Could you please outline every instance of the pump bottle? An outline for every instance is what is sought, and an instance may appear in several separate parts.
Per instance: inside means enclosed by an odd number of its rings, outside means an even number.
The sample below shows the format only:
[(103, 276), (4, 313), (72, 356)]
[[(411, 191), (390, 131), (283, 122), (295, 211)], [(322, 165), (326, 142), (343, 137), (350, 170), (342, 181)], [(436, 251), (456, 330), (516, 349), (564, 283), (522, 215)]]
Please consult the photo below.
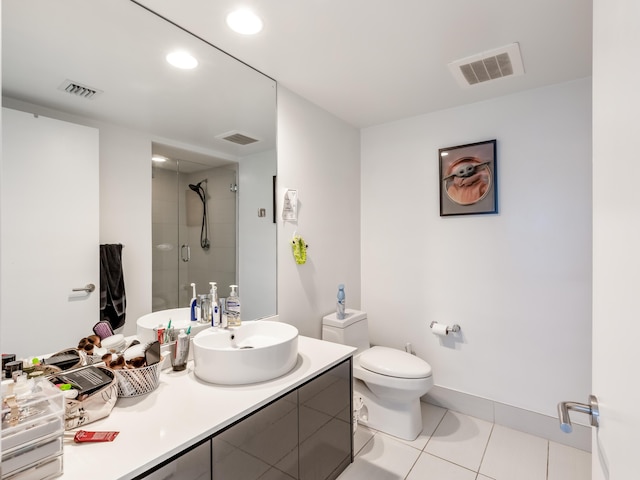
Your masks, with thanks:
[(230, 285), (231, 292), (226, 302), (227, 318), (227, 326), (231, 327), (234, 326), (241, 326), (241, 317), (240, 312), (241, 310), (240, 299), (237, 292), (238, 285)]

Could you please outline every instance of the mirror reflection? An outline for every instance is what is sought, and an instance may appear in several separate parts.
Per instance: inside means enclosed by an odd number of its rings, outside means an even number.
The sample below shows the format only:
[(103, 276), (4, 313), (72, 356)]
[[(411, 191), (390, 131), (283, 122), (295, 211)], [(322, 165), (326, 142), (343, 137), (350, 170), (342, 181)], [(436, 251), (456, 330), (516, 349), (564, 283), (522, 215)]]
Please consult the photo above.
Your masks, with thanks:
[[(218, 283), (222, 296), (227, 296), (229, 284), (239, 284), (245, 320), (276, 314), (276, 226), (272, 219), (273, 181), (276, 171), (276, 82), (130, 0), (95, 0), (88, 9), (84, 0), (2, 0), (2, 107), (96, 129), (99, 141), (96, 163), (97, 178), (84, 178), (78, 169), (65, 170), (53, 193), (32, 209), (23, 197), (12, 198), (6, 185), (12, 177), (3, 176), (2, 209), (2, 350), (26, 355), (66, 348), (90, 332), (99, 317), (97, 294), (70, 294), (74, 287), (98, 283), (98, 243), (122, 243), (127, 302), (127, 318), (123, 333), (135, 334), (135, 319), (155, 309), (189, 306), (190, 283), (197, 283), (198, 293), (207, 293), (210, 280)], [(47, 235), (98, 230), (86, 255), (77, 251), (66, 258), (63, 269), (47, 267), (47, 259), (59, 256), (52, 240), (34, 239), (25, 234), (44, 204), (55, 201), (56, 191), (74, 192), (79, 185), (86, 185), (91, 195), (100, 196), (91, 212), (74, 219), (71, 228), (46, 228)], [(38, 287), (39, 302), (47, 314), (30, 319), (31, 344), (23, 349), (19, 313), (24, 311), (25, 280)], [(167, 56), (175, 51), (188, 52), (198, 63), (194, 69), (179, 69), (167, 63)], [(6, 268), (16, 254), (4, 248), (12, 235), (21, 241), (20, 263), (13, 271)], [(47, 214), (53, 225), (63, 217), (67, 223), (74, 212), (50, 209)], [(171, 179), (174, 199), (159, 198), (161, 189), (155, 186)], [(47, 169), (33, 167), (33, 185), (48, 182), (37, 175)], [(152, 153), (169, 158), (164, 167), (151, 162)], [(73, 274), (74, 265), (91, 265), (90, 273)], [(58, 137), (63, 144), (73, 144), (73, 137)], [(204, 205), (207, 209), (204, 236), (202, 227)], [(182, 261), (188, 250), (181, 245), (190, 247), (190, 262)], [(100, 219), (96, 224), (83, 221), (91, 216)], [(37, 258), (39, 265), (28, 265), (31, 257)], [(3, 170), (8, 171), (8, 160), (3, 156)], [(46, 298), (49, 294), (58, 297), (57, 303)], [(196, 190), (204, 190), (204, 204)], [(41, 158), (43, 165), (52, 159)]]
[(221, 160), (217, 162), (212, 157), (206, 164), (188, 160), (190, 153), (168, 148), (163, 145), (154, 144), (152, 163), (152, 215), (153, 221), (152, 240), (153, 244), (152, 257), (153, 264), (152, 311), (188, 306), (192, 295), (191, 283), (195, 283), (199, 294), (207, 293), (211, 280), (217, 283), (219, 297), (226, 297), (229, 293), (229, 285), (237, 283), (236, 248), (238, 183), (237, 178), (238, 163)]

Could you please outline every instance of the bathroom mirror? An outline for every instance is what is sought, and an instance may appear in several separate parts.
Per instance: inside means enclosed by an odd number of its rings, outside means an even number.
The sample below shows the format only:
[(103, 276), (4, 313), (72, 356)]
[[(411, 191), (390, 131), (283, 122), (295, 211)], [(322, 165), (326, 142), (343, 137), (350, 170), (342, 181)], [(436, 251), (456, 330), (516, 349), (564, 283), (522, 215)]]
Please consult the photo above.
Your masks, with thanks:
[[(100, 226), (102, 242), (118, 243), (117, 216), (129, 207), (148, 212), (139, 229), (142, 246), (136, 245), (137, 237), (124, 244), (124, 253), (135, 266), (124, 272), (128, 296), (127, 333), (135, 333), (135, 319), (152, 310), (151, 280), (152, 180), (151, 153), (161, 150), (172, 160), (192, 161), (205, 171), (223, 164), (235, 169), (237, 181), (236, 204), (235, 255), (236, 277), (248, 320), (276, 314), (276, 227), (272, 219), (272, 191), (276, 165), (276, 85), (275, 81), (136, 3), (129, 0), (47, 0), (2, 0), (2, 84), (3, 106), (99, 128), (100, 132)], [(115, 168), (105, 164), (103, 145), (114, 131), (127, 133), (132, 148), (126, 150), (131, 167), (124, 167), (114, 175)], [(175, 51), (187, 51), (198, 61), (194, 69), (178, 69), (167, 64), (166, 56)], [(77, 341), (70, 337), (65, 343), (51, 345), (49, 351), (66, 347)], [(103, 232), (104, 224), (110, 225), (109, 240), (105, 241)], [(176, 260), (180, 254), (180, 244), (171, 244)], [(89, 332), (96, 319), (84, 320)], [(198, 293), (206, 293), (208, 285), (198, 285)], [(202, 279), (217, 280), (205, 271)], [(138, 302), (135, 295), (143, 295), (144, 301)], [(209, 232), (213, 242), (218, 232)], [(123, 149), (128, 147), (121, 142), (116, 147)], [(208, 254), (216, 254), (213, 244)], [(264, 207), (267, 215), (258, 214)]]

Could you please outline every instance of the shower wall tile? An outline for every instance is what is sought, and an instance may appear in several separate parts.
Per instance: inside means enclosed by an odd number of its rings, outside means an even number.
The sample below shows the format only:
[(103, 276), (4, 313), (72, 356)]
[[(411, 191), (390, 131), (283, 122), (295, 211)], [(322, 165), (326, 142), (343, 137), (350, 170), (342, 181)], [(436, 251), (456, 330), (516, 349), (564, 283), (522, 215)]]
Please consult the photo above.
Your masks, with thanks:
[(213, 245), (217, 247), (231, 247), (235, 248), (236, 244), (236, 225), (229, 223), (216, 223), (212, 225), (211, 232), (211, 237)]
[(235, 224), (236, 220), (236, 201), (235, 197), (232, 197), (209, 202), (211, 207), (209, 211), (212, 223), (224, 223)]
[(233, 272), (235, 274), (236, 265), (235, 252), (235, 248), (223, 247), (219, 248), (212, 248), (213, 264), (217, 270), (229, 273)]

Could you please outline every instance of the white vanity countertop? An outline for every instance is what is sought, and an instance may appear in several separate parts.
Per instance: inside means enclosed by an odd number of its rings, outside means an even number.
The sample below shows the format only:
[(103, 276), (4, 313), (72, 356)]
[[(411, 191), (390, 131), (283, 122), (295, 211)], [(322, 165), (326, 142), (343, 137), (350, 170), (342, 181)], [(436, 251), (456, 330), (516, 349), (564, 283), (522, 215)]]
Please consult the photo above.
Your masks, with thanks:
[(83, 478), (102, 480), (131, 479), (204, 439), (321, 373), (336, 365), (353, 354), (356, 348), (300, 336), (298, 362), (292, 371), (283, 376), (270, 381), (248, 385), (232, 386), (213, 385), (200, 381), (194, 374), (191, 360), (184, 372), (174, 372), (169, 368), (162, 371), (157, 389), (147, 395), (131, 398), (119, 398), (110, 416), (82, 427), (88, 431), (120, 431), (114, 442), (74, 444), (72, 440), (65, 440), (64, 453), (64, 475), (59, 478), (76, 480)]

